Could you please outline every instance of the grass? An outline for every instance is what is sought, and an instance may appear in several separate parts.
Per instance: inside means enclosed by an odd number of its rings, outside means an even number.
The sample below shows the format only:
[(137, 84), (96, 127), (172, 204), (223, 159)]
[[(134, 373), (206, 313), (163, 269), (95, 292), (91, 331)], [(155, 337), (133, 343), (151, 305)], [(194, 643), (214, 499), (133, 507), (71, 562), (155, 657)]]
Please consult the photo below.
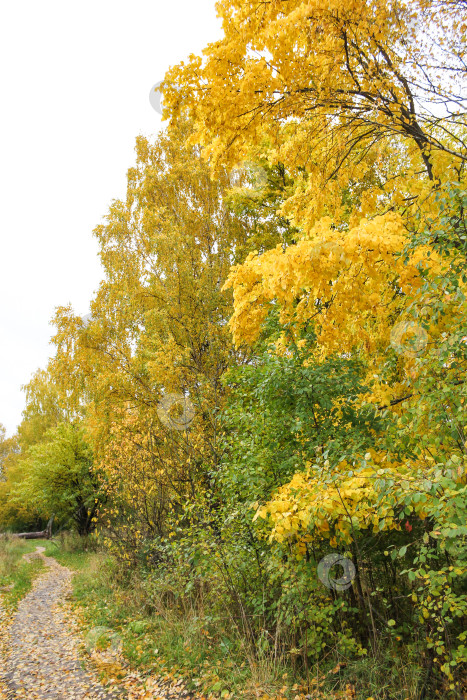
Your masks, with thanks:
[(24, 555), (35, 551), (36, 547), (40, 545), (44, 546), (44, 540), (23, 540), (15, 538), (3, 537), (0, 540), (0, 593), (3, 604), (7, 611), (12, 612), (17, 608), (18, 603), (29, 591), (35, 578), (43, 568), (43, 563), (38, 557), (26, 562)]

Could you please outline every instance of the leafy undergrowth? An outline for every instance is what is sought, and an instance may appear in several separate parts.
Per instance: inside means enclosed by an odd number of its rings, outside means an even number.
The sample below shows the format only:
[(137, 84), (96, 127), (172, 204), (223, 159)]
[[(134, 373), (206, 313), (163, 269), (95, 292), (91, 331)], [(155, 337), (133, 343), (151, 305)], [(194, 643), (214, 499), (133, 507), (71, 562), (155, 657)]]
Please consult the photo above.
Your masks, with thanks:
[(202, 693), (206, 697), (239, 698), (295, 698), (302, 689), (298, 684), (288, 684), (290, 672), (286, 667), (265, 662), (253, 668), (243, 652), (235, 647), (235, 641), (226, 637), (217, 640), (214, 622), (207, 616), (200, 617), (194, 614), (181, 617), (155, 599), (148, 599), (144, 581), (135, 573), (130, 580), (123, 573), (114, 559), (100, 552), (70, 551), (67, 546), (58, 547), (49, 542), (46, 554), (54, 556), (62, 564), (77, 571), (73, 580), (74, 598), (86, 629), (109, 628), (117, 633), (121, 639), (124, 655), (132, 667), (148, 673), (185, 679), (190, 690)]
[(33, 553), (37, 546), (44, 546), (45, 541), (39, 540), (27, 541), (3, 536), (0, 540), (0, 594), (3, 605), (8, 612), (13, 612), (17, 607), (18, 603), (29, 591), (35, 578), (43, 570), (43, 563), (40, 558), (32, 557), (28, 560), (23, 558), (25, 554)]
[(252, 656), (224, 621), (209, 616), (208, 611), (185, 610), (184, 616), (176, 611), (176, 606), (168, 604), (161, 591), (152, 589), (141, 571), (124, 571), (114, 558), (105, 553), (96, 550), (91, 541), (86, 552), (77, 540), (62, 538), (61, 545), (54, 542), (47, 543), (47, 553), (76, 572), (73, 581), (75, 607), (88, 636), (98, 632), (100, 646), (111, 645), (117, 639), (122, 645), (123, 655), (133, 669), (154, 676), (185, 679), (187, 688), (205, 698), (259, 698), (263, 700), (299, 700), (306, 697), (315, 700), (408, 700), (416, 697), (414, 690), (419, 680), (416, 659), (411, 659), (406, 650), (389, 649), (376, 660), (369, 658), (319, 669), (310, 674), (308, 683), (294, 671), (293, 661), (274, 660), (271, 654)]

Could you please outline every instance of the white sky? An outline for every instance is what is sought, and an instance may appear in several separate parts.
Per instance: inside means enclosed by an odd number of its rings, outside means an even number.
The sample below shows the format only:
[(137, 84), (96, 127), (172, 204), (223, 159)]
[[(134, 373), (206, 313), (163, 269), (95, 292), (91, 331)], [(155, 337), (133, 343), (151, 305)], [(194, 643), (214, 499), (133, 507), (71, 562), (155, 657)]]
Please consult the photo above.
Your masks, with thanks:
[(80, 315), (88, 313), (89, 301), (101, 278), (96, 242), (91, 234), (113, 199), (125, 196), (126, 170), (134, 163), (134, 141), (137, 134), (154, 135), (162, 126), (161, 118), (149, 104), (149, 90), (162, 79), (168, 67), (188, 57), (221, 36), (220, 22), (216, 17), (214, 0), (82, 0), (68, 3), (61, 0), (17, 0), (2, 3), (0, 11), (0, 61), (2, 68), (0, 146), (1, 259), (0, 276), (0, 420), (11, 435), (20, 421), (25, 399), (20, 389), (38, 366), (44, 367), (53, 349), (49, 342), (53, 329), (49, 324), (55, 307), (71, 303)]

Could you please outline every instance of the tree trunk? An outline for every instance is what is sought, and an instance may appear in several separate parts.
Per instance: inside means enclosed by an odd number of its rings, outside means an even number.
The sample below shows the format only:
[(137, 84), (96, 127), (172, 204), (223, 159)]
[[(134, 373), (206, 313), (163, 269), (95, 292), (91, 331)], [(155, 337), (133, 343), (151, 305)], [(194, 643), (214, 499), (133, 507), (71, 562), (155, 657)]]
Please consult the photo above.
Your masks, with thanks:
[(49, 521), (45, 530), (44, 531), (25, 533), (18, 533), (11, 536), (24, 539), (50, 539), (52, 535), (52, 527), (54, 519), (54, 515), (53, 514)]
[(26, 533), (16, 533), (12, 534), (12, 537), (26, 539), (46, 539), (47, 537), (47, 530), (43, 530), (45, 531)]

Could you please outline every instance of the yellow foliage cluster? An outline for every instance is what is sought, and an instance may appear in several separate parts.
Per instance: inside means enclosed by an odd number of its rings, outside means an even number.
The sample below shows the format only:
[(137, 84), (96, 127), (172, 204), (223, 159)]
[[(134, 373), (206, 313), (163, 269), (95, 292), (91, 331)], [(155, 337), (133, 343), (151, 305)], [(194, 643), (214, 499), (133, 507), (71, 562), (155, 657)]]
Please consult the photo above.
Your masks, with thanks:
[(426, 255), (427, 251), (419, 249), (405, 266), (399, 255), (407, 240), (406, 230), (400, 216), (392, 212), (370, 220), (364, 220), (348, 231), (340, 232), (333, 227), (330, 218), (322, 219), (312, 230), (309, 237), (284, 250), (279, 246), (260, 255), (251, 253), (243, 264), (233, 268), (225, 286), (233, 288), (235, 308), (230, 324), (236, 344), (251, 343), (258, 337), (261, 325), (273, 303), (280, 304), (280, 322), (287, 327), (288, 335), (284, 342), (289, 343), (307, 323), (312, 322), (317, 330), (317, 340), (324, 354), (349, 351), (358, 346), (371, 354), (382, 345), (389, 346), (389, 334), (397, 309), (392, 302), (396, 295), (415, 294), (421, 285), (420, 266), (435, 269), (436, 259)]
[[(190, 141), (202, 143), (215, 168), (221, 161), (232, 165), (244, 160), (252, 146), (267, 142), (266, 155), (270, 163), (282, 162), (293, 175), (294, 185), (287, 193), (280, 212), (306, 233), (326, 213), (340, 220), (350, 207), (350, 216), (369, 216), (393, 206), (408, 206), (425, 195), (436, 177), (450, 177), (464, 157), (459, 125), (463, 120), (458, 81), (466, 54), (466, 25), (456, 3), (415, 0), (409, 3), (402, 0), (292, 0), (263, 3), (259, 0), (224, 0), (216, 5), (223, 24), (224, 38), (206, 47), (203, 58), (194, 56), (169, 71), (163, 86), (165, 110), (175, 124), (180, 114), (189, 113), (197, 127)], [(443, 127), (424, 104), (431, 99), (441, 105), (450, 105)], [(443, 37), (443, 69), (436, 58), (439, 36)], [(348, 194), (347, 204), (341, 195), (346, 189)]]
[[(332, 468), (327, 464), (309, 464), (306, 470), (295, 474), (289, 483), (280, 488), (267, 504), (257, 508), (254, 520), (260, 517), (267, 520), (271, 527), (270, 540), (298, 542), (298, 552), (303, 551), (303, 543), (312, 539), (328, 538), (332, 546), (351, 543), (359, 530), (387, 531), (401, 528), (401, 522), (398, 516), (401, 506), (411, 505), (414, 515), (422, 520), (427, 517), (430, 502), (435, 502), (430, 491), (436, 479), (436, 469), (428, 463), (409, 461), (399, 462), (393, 461), (385, 454), (371, 450), (360, 459), (356, 458), (351, 462), (344, 460)], [(467, 473), (467, 457), (453, 472), (454, 479), (465, 482)], [(383, 479), (388, 485), (387, 490), (380, 487)]]

